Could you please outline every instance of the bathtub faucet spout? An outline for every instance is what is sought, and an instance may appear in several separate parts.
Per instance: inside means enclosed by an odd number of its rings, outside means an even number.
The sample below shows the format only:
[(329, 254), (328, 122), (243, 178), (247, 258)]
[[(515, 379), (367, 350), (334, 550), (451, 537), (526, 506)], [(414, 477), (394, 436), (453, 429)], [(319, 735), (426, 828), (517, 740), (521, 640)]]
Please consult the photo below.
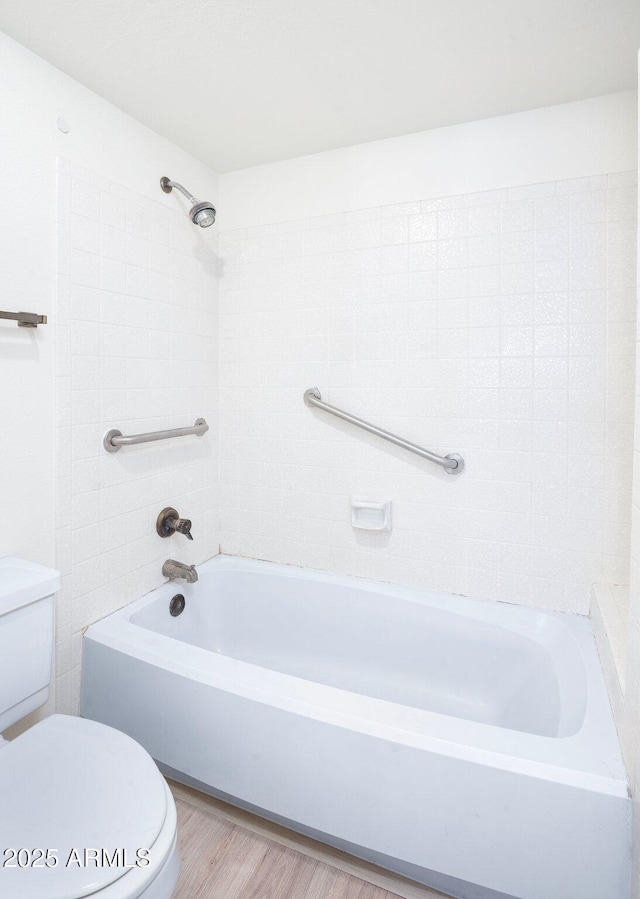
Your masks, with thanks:
[(188, 565), (172, 559), (167, 559), (162, 567), (162, 573), (164, 577), (172, 579), (174, 578), (183, 579), (188, 583), (195, 583), (198, 579), (198, 574), (195, 565)]

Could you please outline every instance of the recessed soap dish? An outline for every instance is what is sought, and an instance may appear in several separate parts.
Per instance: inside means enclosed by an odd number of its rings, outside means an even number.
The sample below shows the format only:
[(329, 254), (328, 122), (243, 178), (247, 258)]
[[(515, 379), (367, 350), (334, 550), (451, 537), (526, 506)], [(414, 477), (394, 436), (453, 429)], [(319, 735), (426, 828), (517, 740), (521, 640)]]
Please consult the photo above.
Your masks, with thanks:
[(376, 531), (391, 531), (392, 527), (391, 518), (391, 501), (368, 501), (353, 499), (351, 503), (351, 521), (352, 527), (365, 530)]

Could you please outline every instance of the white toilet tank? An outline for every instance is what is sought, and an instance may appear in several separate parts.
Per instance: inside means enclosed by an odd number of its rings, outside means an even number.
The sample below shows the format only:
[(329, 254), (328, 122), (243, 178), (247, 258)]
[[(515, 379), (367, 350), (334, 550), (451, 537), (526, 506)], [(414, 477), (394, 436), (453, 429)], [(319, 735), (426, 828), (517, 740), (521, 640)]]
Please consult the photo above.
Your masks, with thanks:
[(46, 701), (51, 675), (54, 633), (54, 594), (60, 589), (61, 581), (59, 572), (15, 557), (0, 558), (0, 733)]

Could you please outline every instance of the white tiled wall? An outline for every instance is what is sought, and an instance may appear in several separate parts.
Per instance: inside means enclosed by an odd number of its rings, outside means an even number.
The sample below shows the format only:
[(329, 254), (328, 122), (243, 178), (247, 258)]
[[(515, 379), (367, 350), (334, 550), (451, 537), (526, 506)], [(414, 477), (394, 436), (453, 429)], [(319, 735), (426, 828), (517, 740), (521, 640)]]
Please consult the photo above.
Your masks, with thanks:
[[(624, 705), (623, 726), (619, 730), (634, 802), (634, 832), (633, 855), (632, 899), (640, 899), (640, 836), (637, 823), (640, 819), (640, 430), (636, 424), (634, 441), (633, 464), (631, 550), (629, 601), (627, 619), (626, 669), (624, 687)], [(640, 380), (636, 379), (635, 394), (636, 422), (640, 422)], [(636, 341), (636, 353), (640, 355), (640, 340)]]
[[(635, 353), (636, 173), (623, 173), (363, 210), (221, 234), (220, 359), (222, 551), (419, 586), (586, 613), (593, 580), (623, 582), (627, 580)], [(466, 460), (466, 472), (458, 478), (303, 404), (303, 390), (317, 385), (326, 400), (440, 453), (460, 452)], [(350, 498), (393, 500), (394, 530), (389, 536), (354, 531), (350, 525)]]
[[(221, 237), (220, 322), (217, 315), (218, 260), (215, 234), (192, 228), (181, 210), (131, 192), (61, 159), (58, 174), (58, 294), (56, 302), (58, 564), (65, 578), (58, 604), (58, 707), (75, 709), (81, 628), (162, 582), (161, 563), (170, 556), (195, 563), (223, 551), (497, 599), (586, 612), (592, 581), (623, 582), (627, 579), (635, 342), (635, 174), (627, 173), (432, 200), (224, 233)], [(303, 404), (302, 393), (318, 385), (325, 399), (439, 452), (460, 452), (466, 459), (466, 473), (457, 478)], [(104, 453), (101, 436), (112, 426), (129, 433), (188, 424), (202, 414), (210, 423), (209, 435)], [(393, 533), (369, 534), (350, 528), (350, 498), (393, 500)], [(179, 536), (163, 541), (155, 535), (155, 517), (169, 503), (194, 520), (194, 544)], [(218, 332), (220, 359), (220, 493), (218, 498)]]
[[(218, 552), (217, 456), (218, 315), (217, 308), (218, 261), (215, 229), (194, 229), (183, 211), (125, 189), (81, 167), (58, 160), (58, 237), (56, 322), (56, 416), (57, 564), (63, 574), (63, 588), (58, 597), (57, 659), (57, 706), (60, 711), (75, 711), (78, 692), (80, 629), (162, 583), (161, 565), (168, 556), (190, 563), (200, 562)], [(125, 434), (190, 425), (201, 415), (211, 425), (207, 435), (133, 447), (108, 455), (101, 444), (104, 433), (115, 426)], [(178, 535), (162, 540), (154, 531), (158, 512), (168, 504), (193, 521), (193, 543)]]

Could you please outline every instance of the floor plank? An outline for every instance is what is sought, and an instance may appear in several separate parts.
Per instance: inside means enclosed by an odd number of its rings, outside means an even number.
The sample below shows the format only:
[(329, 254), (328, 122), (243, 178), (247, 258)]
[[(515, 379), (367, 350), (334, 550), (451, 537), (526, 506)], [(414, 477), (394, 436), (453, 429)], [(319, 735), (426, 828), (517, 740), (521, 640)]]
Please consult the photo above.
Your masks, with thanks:
[(181, 873), (174, 899), (448, 899), (443, 895), (314, 841), (181, 785), (170, 782), (177, 806), (181, 862)]

